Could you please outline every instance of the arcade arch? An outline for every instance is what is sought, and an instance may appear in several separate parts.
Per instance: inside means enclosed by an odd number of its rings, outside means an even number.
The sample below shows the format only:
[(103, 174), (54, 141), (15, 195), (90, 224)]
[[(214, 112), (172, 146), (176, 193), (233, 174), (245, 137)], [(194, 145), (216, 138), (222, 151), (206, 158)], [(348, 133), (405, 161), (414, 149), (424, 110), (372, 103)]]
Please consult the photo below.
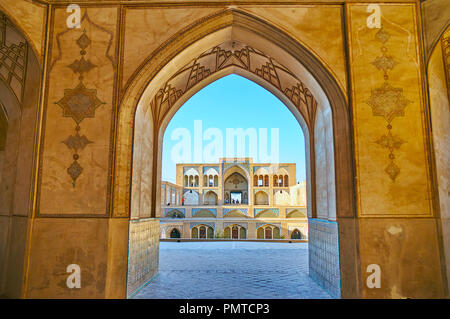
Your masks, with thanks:
[(192, 227), (191, 232), (191, 238), (208, 239), (214, 238), (214, 230), (211, 226), (202, 224)]
[(257, 228), (257, 238), (260, 239), (277, 239), (281, 238), (280, 233), (280, 228), (277, 226), (269, 224), (265, 224)]
[[(173, 45), (163, 47), (160, 52), (161, 60), (146, 63), (134, 76), (123, 97), (119, 112), (115, 167), (132, 167), (126, 163), (132, 162), (131, 142), (135, 123), (150, 120), (151, 124), (146, 126), (146, 130), (134, 130), (135, 135), (145, 134), (151, 136), (154, 157), (145, 164), (150, 165), (152, 194), (152, 217), (159, 217), (160, 204), (158, 200), (162, 139), (167, 124), (178, 109), (197, 91), (219, 78), (234, 73), (245, 77), (259, 84), (277, 96), (291, 111), (299, 122), (304, 132), (307, 155), (307, 177), (308, 217), (313, 218), (319, 217), (336, 223), (341, 218), (354, 218), (353, 178), (349, 114), (345, 97), (336, 81), (324, 66), (303, 46), (279, 30), (265, 22), (237, 10), (228, 10), (206, 20), (179, 35)], [(341, 256), (340, 265), (346, 268), (345, 274), (353, 279), (344, 281), (346, 286), (341, 289), (351, 295), (357, 290), (357, 276), (355, 227), (346, 222), (347, 238), (339, 247), (347, 253)], [(133, 198), (128, 195), (131, 171), (126, 169), (115, 169), (114, 213), (127, 212), (133, 203), (118, 198)], [(316, 176), (316, 157), (315, 148), (327, 153), (325, 165), (332, 168), (334, 179), (326, 182)], [(256, 56), (271, 62), (278, 72), (283, 73), (283, 79), (273, 74), (264, 78), (266, 65), (248, 64), (232, 60), (239, 56), (249, 59)], [(210, 70), (209, 74), (190, 78), (186, 77), (196, 64)], [(315, 195), (318, 190), (333, 200), (321, 206)], [(139, 117), (139, 108), (150, 108), (151, 117), (144, 119)], [(213, 56), (220, 57), (223, 52), (231, 52), (231, 60), (208, 59)], [(198, 36), (194, 31), (197, 27), (207, 31)], [(220, 61), (220, 65), (208, 65), (211, 61)], [(176, 98), (166, 98), (176, 91)], [(316, 127), (320, 128), (322, 134), (316, 134)], [(227, 21), (219, 27), (219, 21)], [(335, 192), (335, 185), (341, 190)], [(251, 179), (246, 175), (247, 184)], [(242, 193), (242, 203), (245, 197)]]
[(230, 225), (224, 228), (224, 238), (235, 239), (246, 239), (247, 233), (247, 231), (245, 227), (237, 224), (233, 224), (235, 225)]
[(26, 219), (32, 215), (32, 208), (34, 203), (36, 150), (38, 124), (39, 100), (41, 92), (41, 67), (39, 61), (39, 56), (25, 32), (7, 15), (0, 11), (0, 159), (0, 234), (2, 234), (0, 253), (0, 295), (18, 298), (22, 296), (23, 280), (23, 261), (27, 259), (25, 239), (29, 231), (31, 223)]

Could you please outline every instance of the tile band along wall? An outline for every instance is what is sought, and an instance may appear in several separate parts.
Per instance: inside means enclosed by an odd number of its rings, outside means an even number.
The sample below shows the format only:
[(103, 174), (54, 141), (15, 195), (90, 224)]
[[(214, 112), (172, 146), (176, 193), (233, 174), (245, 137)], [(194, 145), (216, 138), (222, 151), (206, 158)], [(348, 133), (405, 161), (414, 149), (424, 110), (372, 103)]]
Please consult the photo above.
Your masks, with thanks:
[(141, 219), (130, 221), (129, 232), (128, 272), (127, 275), (127, 297), (131, 297), (144, 285), (156, 275), (158, 271), (159, 251), (159, 219)]
[(340, 298), (341, 294), (340, 267), (339, 258), (338, 224), (336, 222), (314, 219), (309, 219), (309, 276), (330, 293), (333, 297)]

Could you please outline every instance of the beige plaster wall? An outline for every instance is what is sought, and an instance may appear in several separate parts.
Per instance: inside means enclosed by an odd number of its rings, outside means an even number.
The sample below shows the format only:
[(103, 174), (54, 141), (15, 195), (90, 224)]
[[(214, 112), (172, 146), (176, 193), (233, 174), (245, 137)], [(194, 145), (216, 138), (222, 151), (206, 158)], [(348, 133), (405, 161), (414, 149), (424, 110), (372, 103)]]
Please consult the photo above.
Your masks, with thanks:
[[(366, 25), (366, 5), (355, 4), (349, 6), (348, 20), (350, 37), (350, 56), (353, 97), (353, 114), (357, 184), (358, 216), (433, 216), (430, 194), (430, 182), (425, 122), (423, 118), (424, 110), (424, 99), (422, 89), (421, 61), (419, 49), (416, 15), (416, 8), (414, 4), (381, 5), (382, 17), (381, 21), (383, 29), (390, 37), (384, 44), (375, 38), (380, 29), (369, 29)], [(382, 46), (386, 48), (386, 55), (391, 57), (396, 63), (392, 70), (388, 70), (388, 83), (395, 89), (391, 90), (396, 98), (392, 99), (378, 92), (384, 83), (383, 72), (375, 67), (376, 58), (382, 56)], [(388, 134), (388, 122), (385, 118), (392, 114), (391, 131), (396, 140), (401, 140), (400, 145), (395, 146), (393, 152), (395, 166), (400, 170), (394, 180), (386, 171), (390, 166), (389, 150), (376, 142)], [(377, 104), (375, 108), (370, 105), (370, 100)], [(383, 109), (385, 99), (389, 106)]]
[(221, 7), (205, 8), (192, 7), (190, 8), (183, 8), (168, 7), (164, 8), (126, 8), (124, 14), (124, 41), (123, 46), (124, 54), (123, 77), (122, 86), (124, 86), (138, 67), (150, 56), (154, 53), (156, 49), (167, 41), (178, 32), (187, 27), (195, 21), (211, 14), (223, 10)]
[[(444, 290), (439, 257), (439, 251), (435, 221), (431, 219), (423, 219), (405, 218), (401, 219), (373, 218), (364, 218), (359, 220), (361, 265), (363, 276), (363, 298), (442, 298)], [(365, 280), (370, 273), (366, 272), (367, 266), (374, 263), (381, 267), (381, 287), (377, 289), (368, 289)]]
[(341, 21), (342, 7), (337, 5), (324, 6), (307, 4), (308, 5), (290, 5), (242, 6), (242, 9), (263, 19), (275, 25), (305, 46), (318, 58), (337, 79), (342, 90), (346, 93), (347, 89), (344, 49), (343, 33)]
[[(369, 29), (366, 25), (365, 5), (353, 4), (348, 6), (348, 21), (350, 37), (350, 58), (353, 98), (353, 121), (354, 129), (359, 229), (359, 248), (360, 252), (362, 295), (369, 298), (403, 298), (440, 297), (444, 296), (443, 276), (437, 228), (432, 204), (429, 145), (427, 140), (428, 130), (426, 125), (421, 58), (416, 8), (415, 4), (381, 5), (381, 29)], [(369, 264), (378, 264), (381, 268), (381, 289), (370, 289), (366, 284), (366, 269)]]
[[(33, 220), (33, 228), (31, 250), (29, 258), (29, 268), (26, 297), (31, 298), (104, 298), (106, 281), (108, 242), (108, 219), (100, 218), (91, 218), (87, 219), (77, 218), (38, 218)], [(68, 275), (66, 269), (69, 264), (76, 264), (80, 266), (81, 274), (81, 288), (73, 289), (68, 289), (66, 283)]]
[(319, 111), (317, 112), (314, 127), (315, 154), (316, 176), (316, 213), (318, 218), (324, 219), (335, 220), (336, 216), (335, 180), (334, 167), (333, 126), (332, 122), (331, 111), (328, 104), (328, 107), (323, 106), (319, 107)]

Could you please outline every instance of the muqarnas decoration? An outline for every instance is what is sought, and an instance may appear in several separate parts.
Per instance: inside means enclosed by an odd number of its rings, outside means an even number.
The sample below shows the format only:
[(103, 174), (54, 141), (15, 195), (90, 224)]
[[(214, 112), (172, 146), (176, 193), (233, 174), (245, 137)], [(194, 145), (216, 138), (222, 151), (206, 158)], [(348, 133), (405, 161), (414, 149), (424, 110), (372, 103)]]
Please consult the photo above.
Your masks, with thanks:
[(68, 66), (74, 73), (79, 75), (78, 79), (79, 81), (78, 85), (72, 89), (65, 89), (63, 98), (56, 102), (63, 110), (63, 117), (71, 117), (76, 124), (75, 129), (75, 134), (70, 136), (63, 142), (68, 148), (74, 152), (72, 164), (67, 168), (67, 172), (72, 179), (72, 184), (75, 188), (77, 178), (82, 174), (83, 168), (78, 161), (80, 157), (79, 152), (84, 149), (87, 145), (93, 143), (84, 135), (80, 135), (81, 126), (80, 125), (85, 118), (94, 118), (96, 109), (104, 103), (97, 96), (97, 89), (87, 89), (83, 82), (84, 74), (96, 67), (89, 59), (85, 60), (86, 50), (90, 45), (91, 41), (84, 30), (82, 35), (75, 41), (80, 48), (80, 53), (81, 57)]
[(380, 116), (384, 118), (387, 123), (387, 132), (374, 142), (388, 150), (389, 164), (386, 166), (385, 171), (394, 183), (400, 172), (400, 167), (396, 164), (394, 150), (398, 150), (405, 141), (398, 136), (392, 133), (392, 121), (397, 117), (403, 117), (406, 106), (411, 102), (404, 97), (402, 88), (397, 88), (388, 83), (389, 78), (388, 71), (392, 70), (397, 64), (393, 57), (387, 54), (388, 49), (385, 45), (390, 38), (390, 34), (383, 27), (375, 34), (375, 39), (381, 43), (381, 56), (378, 56), (372, 63), (377, 69), (383, 72), (384, 83), (378, 88), (371, 90), (371, 96), (366, 102), (372, 109), (373, 116)]

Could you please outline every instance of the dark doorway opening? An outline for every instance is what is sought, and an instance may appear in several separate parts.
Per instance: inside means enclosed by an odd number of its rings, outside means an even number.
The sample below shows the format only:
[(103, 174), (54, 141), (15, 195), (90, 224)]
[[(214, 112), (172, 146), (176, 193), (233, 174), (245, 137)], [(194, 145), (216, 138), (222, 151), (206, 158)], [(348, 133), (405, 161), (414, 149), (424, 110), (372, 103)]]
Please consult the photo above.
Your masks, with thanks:
[(170, 236), (170, 238), (181, 238), (181, 235), (179, 231), (177, 231), (179, 230), (175, 228), (171, 231)]

